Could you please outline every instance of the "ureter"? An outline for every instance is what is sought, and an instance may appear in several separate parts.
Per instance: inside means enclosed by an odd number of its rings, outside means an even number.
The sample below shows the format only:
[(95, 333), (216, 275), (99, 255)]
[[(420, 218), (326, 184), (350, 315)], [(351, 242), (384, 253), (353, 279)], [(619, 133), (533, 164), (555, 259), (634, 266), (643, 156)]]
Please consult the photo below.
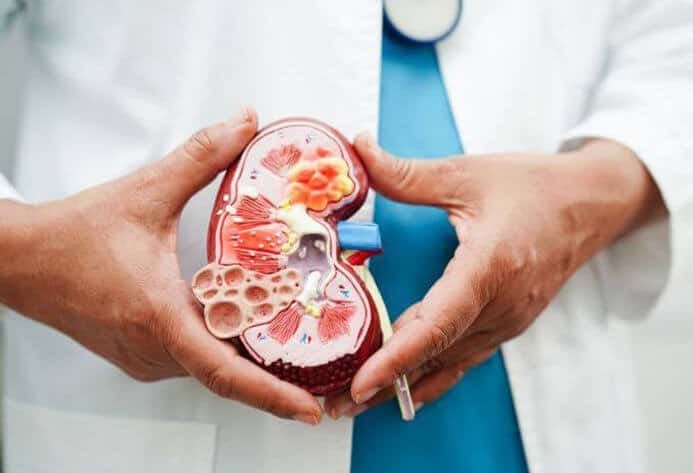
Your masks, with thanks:
[[(380, 323), (384, 344), (393, 334), (393, 330), (385, 304), (373, 277), (365, 264), (358, 267), (359, 274), (364, 282), (374, 300)], [(394, 389), (398, 402), (402, 419), (406, 421), (410, 421), (414, 419), (416, 410), (414, 407), (408, 381), (406, 375), (400, 375), (395, 380)]]

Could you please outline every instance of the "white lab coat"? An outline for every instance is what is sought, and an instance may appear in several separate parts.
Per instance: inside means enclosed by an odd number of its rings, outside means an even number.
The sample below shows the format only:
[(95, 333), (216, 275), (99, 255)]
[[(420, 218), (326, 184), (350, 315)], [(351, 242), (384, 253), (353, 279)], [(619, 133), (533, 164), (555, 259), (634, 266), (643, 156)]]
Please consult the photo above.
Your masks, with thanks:
[[(586, 136), (606, 136), (630, 146), (650, 168), (662, 191), (671, 214), (670, 221), (641, 231), (601, 254), (575, 274), (529, 331), (503, 347), (529, 468), (532, 473), (637, 472), (643, 467), (633, 406), (628, 361), (610, 331), (614, 318), (643, 318), (660, 298), (660, 307), (690, 314), (691, 304), (685, 293), (693, 268), (693, 254), (687, 243), (693, 236), (693, 8), (689, 0), (467, 0), (460, 28), (437, 47), (456, 122), (468, 153), (515, 151), (554, 151)], [(377, 129), (381, 20), (381, 4), (375, 0), (222, 1), (140, 0), (27, 2), (26, 16), (30, 67), (15, 169), (10, 179), (21, 197), (31, 202), (59, 198), (120, 175), (156, 159), (202, 125), (224, 119), (241, 104), (255, 105), (263, 123), (287, 115), (315, 116), (347, 133)], [(192, 380), (181, 379), (142, 385), (60, 334), (15, 314), (6, 316), (4, 473), (47, 472), (209, 473), (214, 472), (349, 472), (351, 421), (326, 421), (317, 429), (281, 420), (213, 396)], [(207, 221), (216, 185), (194, 197), (183, 215), (179, 252), (187, 276), (204, 263)], [(24, 2), (0, 0), (0, 12), (7, 13)], [(0, 195), (12, 196), (11, 187), (0, 185)], [(372, 203), (360, 215), (368, 219)]]

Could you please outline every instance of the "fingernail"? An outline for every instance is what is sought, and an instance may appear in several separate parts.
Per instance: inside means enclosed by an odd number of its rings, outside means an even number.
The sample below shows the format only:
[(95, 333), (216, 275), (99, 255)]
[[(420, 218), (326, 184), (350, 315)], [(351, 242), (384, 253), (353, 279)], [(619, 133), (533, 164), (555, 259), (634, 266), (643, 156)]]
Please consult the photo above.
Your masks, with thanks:
[(353, 407), (353, 408), (349, 410), (348, 415), (351, 417), (355, 417), (367, 410), (368, 406), (366, 405), (358, 405)]
[(366, 402), (372, 398), (380, 389), (378, 388), (373, 388), (371, 389), (366, 391), (360, 394), (356, 394), (354, 398), (355, 403), (357, 404), (361, 404)]
[(425, 404), (422, 402), (417, 402), (414, 404), (414, 408), (417, 413), (423, 406)]
[(314, 426), (318, 424), (319, 422), (318, 416), (317, 416), (313, 414), (299, 413), (294, 416), (293, 419), (297, 421), (302, 422), (306, 424)]

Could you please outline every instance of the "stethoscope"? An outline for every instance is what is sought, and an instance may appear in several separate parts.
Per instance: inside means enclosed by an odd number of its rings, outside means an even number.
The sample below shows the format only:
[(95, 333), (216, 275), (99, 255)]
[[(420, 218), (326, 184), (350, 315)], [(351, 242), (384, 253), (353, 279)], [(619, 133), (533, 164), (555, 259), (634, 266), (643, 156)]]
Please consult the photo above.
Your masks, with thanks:
[(383, 0), (385, 18), (397, 33), (414, 42), (430, 44), (439, 41), (453, 32), (459, 23), (462, 12), (462, 0)]

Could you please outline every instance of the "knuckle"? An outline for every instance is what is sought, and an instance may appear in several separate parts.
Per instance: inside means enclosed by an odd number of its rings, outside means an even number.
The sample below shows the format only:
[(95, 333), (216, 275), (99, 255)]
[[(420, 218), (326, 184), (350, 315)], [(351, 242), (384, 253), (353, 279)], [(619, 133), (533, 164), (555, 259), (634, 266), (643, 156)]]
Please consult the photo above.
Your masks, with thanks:
[(520, 248), (503, 244), (499, 251), (499, 264), (505, 276), (511, 280), (517, 278), (525, 276), (533, 270), (536, 264), (538, 258), (536, 249), (532, 247), (526, 248)]
[(504, 293), (506, 293), (510, 285), (516, 282), (516, 278), (509, 269), (512, 265), (503, 252), (496, 249), (496, 252), (488, 258), (488, 269), (484, 274), (479, 276), (475, 282), (475, 292), (480, 298), (484, 298), (488, 301), (492, 300)]
[(535, 286), (529, 289), (527, 297), (527, 307), (528, 311), (540, 311), (550, 303), (551, 299), (549, 292), (546, 287), (540, 286)]
[(284, 418), (288, 417), (281, 408), (281, 404), (279, 398), (276, 396), (264, 395), (258, 400), (257, 405), (258, 409), (269, 413), (277, 417)]
[[(462, 194), (471, 197), (468, 192), (468, 180), (469, 182), (466, 159), (457, 157), (453, 157), (445, 159), (441, 159), (436, 167), (436, 173), (441, 178), (441, 184), (436, 191), (440, 192), (440, 198), (444, 202), (456, 202)], [(467, 212), (473, 207), (467, 205)], [(473, 199), (466, 199), (470, 201)]]
[(183, 337), (181, 336), (180, 325), (174, 315), (174, 309), (170, 307), (170, 303), (166, 302), (161, 306), (162, 308), (158, 317), (153, 317), (150, 322), (150, 330), (159, 341), (167, 352), (174, 358), (182, 350), (182, 341)]
[(525, 332), (533, 322), (535, 318), (532, 313), (526, 313), (521, 317), (520, 317), (517, 324), (515, 328), (516, 328), (515, 337)]
[(446, 159), (441, 159), (438, 163), (437, 169), (441, 176), (448, 177), (455, 177), (460, 174), (463, 168), (464, 159), (454, 158), (448, 158)]
[[(463, 309), (465, 313), (457, 314), (459, 316), (475, 316), (483, 310), (484, 306), (498, 295), (500, 289), (503, 276), (499, 268), (499, 263), (494, 258), (480, 255), (478, 266), (476, 270), (471, 271), (461, 283), (460, 290), (465, 290), (465, 303)], [(458, 247), (451, 262), (446, 269), (446, 272), (452, 271), (455, 266), (462, 267), (469, 264), (465, 255), (461, 247)]]
[[(122, 316), (120, 320), (125, 330), (131, 330), (134, 334), (143, 333), (151, 333), (153, 320), (155, 314), (158, 306), (152, 296), (152, 292), (144, 289), (140, 283), (135, 283), (130, 289), (127, 305), (122, 312)], [(135, 278), (143, 280), (150, 275), (149, 269), (143, 268), (137, 268)]]
[(221, 366), (217, 366), (209, 369), (202, 374), (202, 381), (209, 390), (220, 397), (231, 399), (236, 399), (237, 393), (235, 386), (235, 384), (226, 371)]
[(120, 329), (124, 339), (136, 344), (143, 341), (145, 342), (150, 340), (152, 335), (152, 318), (148, 311), (144, 310), (133, 310), (126, 314), (121, 321), (120, 325), (121, 325)]
[(400, 182), (403, 187), (409, 186), (414, 178), (414, 165), (412, 160), (399, 159), (392, 157), (393, 163), (393, 177), (395, 181)]
[(516, 322), (510, 326), (508, 332), (508, 337), (506, 338), (510, 339), (514, 338), (520, 335), (524, 332), (525, 328), (525, 325)]
[(454, 340), (456, 332), (456, 324), (453, 322), (442, 323), (438, 322), (436, 323), (432, 323), (428, 332), (427, 349), (425, 355), (428, 360), (432, 359), (447, 349)]
[(466, 173), (466, 160), (458, 157), (452, 157), (444, 159), (440, 159), (436, 167), (436, 170), (440, 177), (453, 184), (453, 188), (459, 188), (461, 183), (460, 181), (461, 177)]
[(183, 148), (187, 156), (196, 161), (200, 161), (203, 157), (216, 151), (216, 145), (209, 132), (205, 127), (192, 135), (185, 143)]
[(404, 356), (400, 355), (396, 355), (392, 358), (391, 358), (388, 364), (388, 373), (393, 374), (393, 377), (398, 376), (405, 375), (409, 371), (409, 367), (407, 362)]
[(150, 383), (162, 380), (167, 377), (163, 374), (155, 371), (145, 369), (125, 368), (123, 370), (128, 376), (137, 381), (141, 383)]
[(444, 362), (438, 357), (433, 357), (424, 362), (421, 366), (421, 370), (423, 374), (428, 374), (438, 372), (444, 368)]
[(514, 338), (522, 334), (526, 330), (530, 323), (530, 318), (523, 314), (516, 314), (508, 321), (505, 332), (504, 340), (498, 340), (498, 343), (510, 339)]
[(177, 360), (182, 352), (183, 348), (183, 340), (177, 327), (174, 324), (170, 323), (168, 325), (170, 328), (163, 330), (159, 338), (162, 346), (173, 360)]
[(577, 256), (577, 252), (573, 251), (568, 251), (559, 257), (558, 264), (559, 271), (561, 275), (570, 274), (571, 269), (575, 267), (578, 259)]

